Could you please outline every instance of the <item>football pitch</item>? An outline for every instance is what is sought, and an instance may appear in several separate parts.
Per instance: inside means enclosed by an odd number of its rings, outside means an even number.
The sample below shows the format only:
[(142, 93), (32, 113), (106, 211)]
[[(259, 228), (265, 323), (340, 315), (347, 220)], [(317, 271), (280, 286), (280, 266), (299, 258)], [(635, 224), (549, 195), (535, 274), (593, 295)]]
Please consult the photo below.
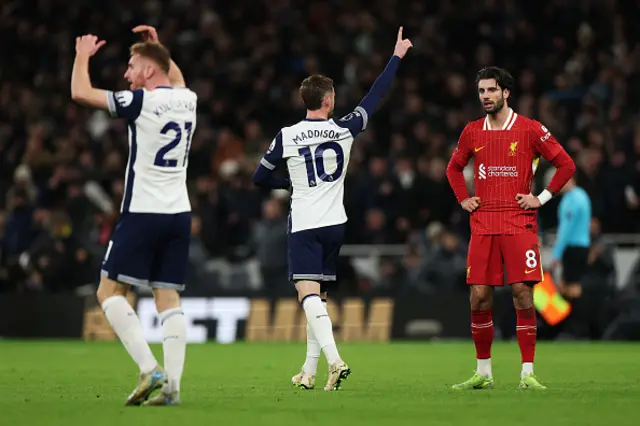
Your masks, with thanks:
[[(0, 425), (146, 425), (159, 424), (187, 426), (198, 425), (399, 425), (547, 426), (556, 425), (637, 425), (640, 417), (640, 345), (619, 343), (545, 343), (538, 346), (535, 372), (550, 389), (544, 393), (518, 391), (519, 351), (516, 343), (495, 343), (492, 358), (496, 386), (493, 390), (464, 392), (450, 390), (450, 385), (470, 377), (475, 367), (472, 342), (439, 343), (339, 344), (343, 356), (354, 372), (340, 391), (329, 393), (322, 390), (326, 376), (326, 362), (321, 357), (316, 391), (302, 391), (291, 387), (289, 378), (300, 370), (305, 351), (304, 343), (252, 343), (189, 345), (182, 387), (183, 406), (175, 407), (124, 407), (124, 401), (137, 382), (137, 369), (117, 342), (88, 342), (44, 341), (38, 342), (0, 341)], [(155, 345), (154, 350), (161, 361), (161, 346)]]

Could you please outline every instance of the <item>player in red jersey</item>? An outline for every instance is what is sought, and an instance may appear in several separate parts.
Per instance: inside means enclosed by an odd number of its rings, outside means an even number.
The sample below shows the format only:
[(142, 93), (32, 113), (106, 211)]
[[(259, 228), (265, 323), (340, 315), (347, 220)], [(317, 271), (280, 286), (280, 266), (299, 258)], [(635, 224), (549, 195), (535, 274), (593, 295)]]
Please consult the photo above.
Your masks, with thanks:
[[(533, 285), (541, 281), (543, 274), (537, 233), (536, 210), (558, 193), (575, 172), (575, 163), (548, 130), (539, 122), (517, 114), (507, 104), (515, 81), (507, 71), (496, 67), (488, 67), (479, 71), (476, 80), (479, 99), (486, 113), (486, 117), (468, 124), (464, 129), (447, 168), (447, 177), (462, 208), (470, 213), (471, 231), (467, 267), (467, 282), (470, 286), (471, 322), (472, 336), (476, 347), (477, 363), (476, 374), (467, 381), (453, 386), (454, 389), (484, 389), (493, 387), (491, 364), (491, 349), (494, 333), (492, 317), (493, 288), (504, 285), (505, 281), (510, 284), (517, 316), (517, 337), (522, 357), (521, 389), (546, 389), (532, 373), (536, 341), (536, 317), (533, 301)], [(551, 162), (557, 169), (549, 185), (537, 197), (531, 194), (532, 181), (540, 156)], [(462, 171), (472, 156), (474, 160), (475, 195), (470, 198)]]

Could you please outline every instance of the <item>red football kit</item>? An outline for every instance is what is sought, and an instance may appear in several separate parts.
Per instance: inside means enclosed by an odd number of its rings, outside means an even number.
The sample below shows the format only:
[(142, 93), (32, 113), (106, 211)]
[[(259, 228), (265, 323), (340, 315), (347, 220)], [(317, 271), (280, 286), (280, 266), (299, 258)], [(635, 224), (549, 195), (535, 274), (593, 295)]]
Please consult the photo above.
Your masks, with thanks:
[(468, 253), (467, 284), (502, 286), (504, 282), (504, 268), (507, 273), (507, 283), (512, 284), (518, 282), (540, 282), (543, 275), (537, 231), (537, 210), (523, 210), (517, 203), (516, 194), (530, 194), (533, 177), (541, 156), (558, 168), (547, 189), (556, 195), (575, 172), (575, 165), (566, 152), (548, 130), (539, 122), (517, 114), (509, 108), (509, 114), (502, 129), (491, 129), (488, 117), (469, 123), (464, 129), (447, 168), (447, 176), (459, 203), (469, 197), (462, 171), (473, 156), (474, 167), (475, 196), (480, 197), (480, 206), (471, 215), (471, 239)]

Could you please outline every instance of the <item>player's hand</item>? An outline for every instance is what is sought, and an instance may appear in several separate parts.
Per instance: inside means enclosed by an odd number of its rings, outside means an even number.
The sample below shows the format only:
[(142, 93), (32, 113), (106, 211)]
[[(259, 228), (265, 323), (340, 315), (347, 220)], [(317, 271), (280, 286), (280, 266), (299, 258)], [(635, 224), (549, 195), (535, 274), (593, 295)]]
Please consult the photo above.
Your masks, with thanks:
[(76, 37), (76, 55), (85, 55), (89, 57), (93, 56), (102, 46), (106, 44), (106, 40), (99, 40), (97, 36), (90, 34), (79, 37)]
[(394, 56), (399, 56), (397, 57), (403, 58), (406, 54), (409, 48), (413, 47), (412, 42), (408, 39), (402, 39), (403, 33), (403, 27), (401, 26), (398, 31), (397, 39), (394, 51)]
[(132, 29), (132, 32), (139, 33), (142, 37), (143, 41), (150, 41), (159, 42), (159, 39), (157, 31), (155, 27), (147, 25), (138, 25)]
[(461, 204), (462, 208), (468, 212), (471, 213), (478, 209), (480, 205), (480, 198), (476, 196), (465, 199)]
[(517, 194), (516, 199), (520, 207), (526, 210), (537, 209), (542, 205), (539, 199), (531, 194)]

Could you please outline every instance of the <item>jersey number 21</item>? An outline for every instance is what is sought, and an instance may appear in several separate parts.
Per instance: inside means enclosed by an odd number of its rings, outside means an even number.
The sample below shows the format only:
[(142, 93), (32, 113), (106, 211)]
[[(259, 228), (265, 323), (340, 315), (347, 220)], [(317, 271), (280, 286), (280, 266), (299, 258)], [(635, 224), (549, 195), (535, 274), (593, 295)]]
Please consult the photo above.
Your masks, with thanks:
[[(174, 139), (170, 142), (159, 149), (155, 157), (154, 165), (161, 167), (177, 167), (178, 163), (178, 159), (166, 159), (164, 158), (167, 153), (173, 149), (181, 142), (183, 133), (181, 126), (177, 123), (172, 121), (165, 125), (160, 132), (160, 134), (165, 135), (170, 132), (174, 132)], [(192, 122), (184, 122), (184, 128), (186, 132), (186, 145), (185, 154), (182, 163), (183, 168), (186, 164), (190, 147), (192, 134)]]

